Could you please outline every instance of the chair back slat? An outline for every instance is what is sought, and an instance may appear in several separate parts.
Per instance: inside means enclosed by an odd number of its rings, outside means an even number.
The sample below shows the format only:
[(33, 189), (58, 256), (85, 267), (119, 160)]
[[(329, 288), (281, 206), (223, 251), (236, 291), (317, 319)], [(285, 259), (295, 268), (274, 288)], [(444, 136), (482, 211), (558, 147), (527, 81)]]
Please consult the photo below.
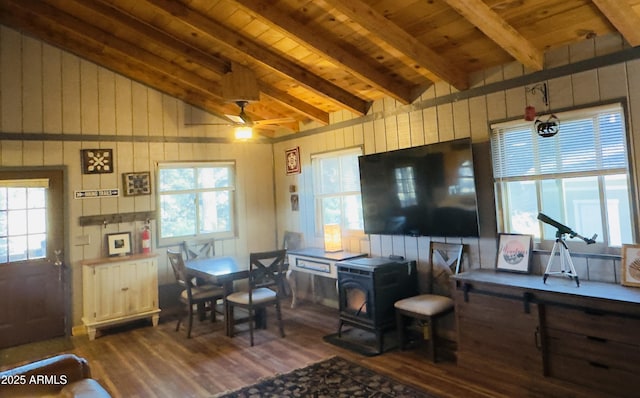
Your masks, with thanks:
[(262, 287), (274, 287), (279, 288), (282, 276), (283, 266), (286, 255), (286, 249), (264, 252), (250, 253), (250, 272), (249, 281), (251, 289)]
[(450, 275), (457, 274), (462, 271), (461, 267), (463, 251), (463, 244), (455, 244), (435, 242), (431, 242), (430, 247), (430, 293), (443, 295), (447, 296), (451, 295), (450, 291), (449, 280)]
[(182, 244), (182, 249), (187, 260), (192, 260), (198, 258), (210, 258), (215, 256), (215, 241), (212, 239), (201, 241), (191, 241), (185, 240)]
[(303, 234), (299, 232), (285, 231), (283, 238), (283, 249), (288, 250), (292, 250), (299, 249), (303, 247)]
[(178, 284), (186, 289), (189, 298), (190, 300), (192, 295), (191, 288), (193, 287), (190, 278), (187, 277), (186, 267), (181, 252), (169, 249), (168, 248), (167, 253), (168, 259), (172, 267), (176, 280)]

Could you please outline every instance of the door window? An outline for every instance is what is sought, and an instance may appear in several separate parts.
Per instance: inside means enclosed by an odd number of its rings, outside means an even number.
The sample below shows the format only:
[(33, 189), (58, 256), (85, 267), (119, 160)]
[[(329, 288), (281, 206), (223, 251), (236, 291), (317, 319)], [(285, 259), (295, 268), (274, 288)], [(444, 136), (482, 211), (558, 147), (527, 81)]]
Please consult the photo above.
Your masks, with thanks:
[(28, 180), (0, 180), (0, 263), (5, 263), (45, 258), (47, 254), (47, 209), (46, 190), (49, 184), (49, 179), (32, 179)]

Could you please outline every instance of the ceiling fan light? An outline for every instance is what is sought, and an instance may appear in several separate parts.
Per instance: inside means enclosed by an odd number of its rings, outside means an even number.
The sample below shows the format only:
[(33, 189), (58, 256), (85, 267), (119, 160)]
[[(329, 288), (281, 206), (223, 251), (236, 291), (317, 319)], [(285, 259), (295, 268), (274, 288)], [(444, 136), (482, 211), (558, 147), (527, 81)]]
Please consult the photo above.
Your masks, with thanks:
[(240, 140), (247, 140), (252, 138), (252, 128), (247, 126), (240, 126), (235, 128), (235, 139)]

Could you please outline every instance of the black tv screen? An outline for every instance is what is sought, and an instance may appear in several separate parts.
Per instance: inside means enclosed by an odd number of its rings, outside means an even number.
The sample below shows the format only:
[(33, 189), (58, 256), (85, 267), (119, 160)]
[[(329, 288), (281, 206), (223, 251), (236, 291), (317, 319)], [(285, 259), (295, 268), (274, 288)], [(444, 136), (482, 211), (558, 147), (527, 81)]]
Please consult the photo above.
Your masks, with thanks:
[(469, 138), (368, 155), (359, 156), (360, 179), (365, 233), (370, 234), (459, 237), (479, 237), (477, 204), (471, 142)]

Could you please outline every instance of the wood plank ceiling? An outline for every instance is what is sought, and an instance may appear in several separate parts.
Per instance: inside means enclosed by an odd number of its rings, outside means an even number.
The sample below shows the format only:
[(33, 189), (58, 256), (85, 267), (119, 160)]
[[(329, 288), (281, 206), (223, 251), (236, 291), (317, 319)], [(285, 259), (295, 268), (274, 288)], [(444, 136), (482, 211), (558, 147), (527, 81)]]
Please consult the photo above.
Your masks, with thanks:
[[(324, 125), (329, 123), (329, 112), (347, 110), (357, 115), (366, 115), (373, 100), (388, 96), (404, 104), (413, 103), (433, 82), (444, 81), (461, 91), (469, 88), (469, 75), (473, 72), (516, 60), (532, 71), (543, 69), (545, 50), (618, 31), (631, 47), (640, 45), (640, 0), (219, 0), (1, 0), (0, 5), (0, 23), (42, 40), (219, 116), (240, 113), (226, 84), (246, 86), (252, 78), (232, 82), (245, 72), (257, 78), (256, 98), (246, 105), (246, 112), (252, 120), (281, 119), (279, 133), (298, 131), (300, 124), (315, 121)], [(272, 128), (262, 132), (267, 135), (274, 135)]]

